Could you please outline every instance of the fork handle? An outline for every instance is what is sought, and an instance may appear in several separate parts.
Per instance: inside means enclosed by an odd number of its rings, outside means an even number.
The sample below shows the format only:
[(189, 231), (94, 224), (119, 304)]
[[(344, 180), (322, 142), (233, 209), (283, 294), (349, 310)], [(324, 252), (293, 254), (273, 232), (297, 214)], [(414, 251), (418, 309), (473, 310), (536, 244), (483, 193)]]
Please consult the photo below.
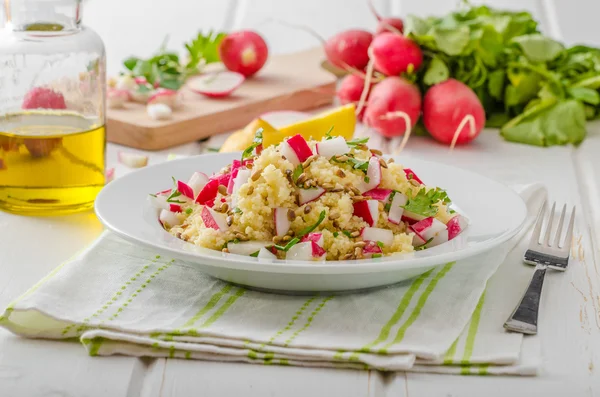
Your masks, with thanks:
[(537, 264), (534, 273), (527, 289), (519, 304), (504, 325), (505, 329), (525, 334), (537, 334), (537, 325), (539, 306), (545, 274), (547, 269), (546, 265)]

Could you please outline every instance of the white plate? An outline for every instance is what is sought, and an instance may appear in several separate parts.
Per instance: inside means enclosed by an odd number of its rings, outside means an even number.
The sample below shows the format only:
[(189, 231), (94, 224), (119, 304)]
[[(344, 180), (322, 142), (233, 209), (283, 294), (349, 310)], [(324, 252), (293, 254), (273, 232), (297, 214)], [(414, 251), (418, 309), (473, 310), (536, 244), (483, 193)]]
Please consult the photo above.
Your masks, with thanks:
[(392, 284), (421, 274), (438, 265), (472, 256), (491, 249), (515, 235), (525, 222), (527, 212), (525, 204), (515, 192), (504, 185), (472, 172), (453, 167), (404, 156), (395, 160), (414, 171), (428, 186), (438, 186), (447, 190), (457, 209), (469, 218), (470, 223), (466, 230), (453, 240), (439, 246), (409, 254), (367, 260), (328, 262), (310, 262), (261, 259), (224, 253), (199, 247), (176, 238), (165, 231), (158, 222), (158, 211), (150, 206), (147, 194), (163, 190), (171, 186), (171, 176), (185, 181), (197, 170), (208, 174), (216, 172), (236, 158), (241, 157), (239, 153), (222, 154), (210, 154), (171, 161), (141, 169), (121, 177), (107, 185), (98, 196), (95, 205), (97, 215), (104, 225), (126, 239), (154, 249), (159, 253), (197, 264), (198, 270), (227, 281), (253, 287), (283, 291), (338, 291), (362, 289)]

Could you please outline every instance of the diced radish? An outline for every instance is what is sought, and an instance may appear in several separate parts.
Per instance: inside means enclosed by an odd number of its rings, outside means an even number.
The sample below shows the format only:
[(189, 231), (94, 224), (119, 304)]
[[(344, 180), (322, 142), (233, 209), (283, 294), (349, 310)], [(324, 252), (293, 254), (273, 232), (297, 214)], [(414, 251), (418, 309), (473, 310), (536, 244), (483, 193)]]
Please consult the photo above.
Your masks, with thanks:
[(418, 247), (423, 245), (427, 242), (423, 238), (416, 233), (409, 226), (409, 232), (411, 232), (414, 234), (412, 244), (414, 247)]
[(366, 258), (371, 258), (374, 254), (381, 255), (383, 252), (381, 248), (382, 247), (379, 247), (375, 241), (369, 241), (363, 249), (363, 256)]
[(215, 207), (214, 206), (215, 199), (213, 199), (208, 201), (203, 205), (207, 206), (211, 208)]
[(448, 241), (449, 231), (445, 230), (442, 230), (434, 236), (432, 240), (427, 244), (428, 248), (436, 246), (444, 243)]
[(243, 185), (249, 181), (251, 174), (250, 170), (243, 168), (239, 168), (237, 174), (234, 180), (234, 183), (232, 193), (232, 206), (236, 206), (237, 204), (238, 193), (242, 185)]
[(324, 238), (322, 233), (309, 233), (301, 238), (301, 242), (313, 241), (314, 242), (318, 245), (322, 247), (323, 247), (324, 242)]
[(364, 193), (363, 194), (364, 196), (368, 196), (375, 200), (386, 202), (388, 201), (393, 190), (389, 189), (385, 189), (377, 188), (371, 190)]
[(204, 206), (201, 213), (201, 217), (206, 227), (221, 231), (226, 231), (229, 227), (226, 222), (226, 214), (220, 213), (215, 211), (211, 208)]
[(295, 167), (301, 163), (293, 149), (290, 146), (287, 142), (286, 140), (279, 145), (279, 151), (281, 154), (283, 156), (295, 166), (293, 167)]
[(316, 143), (316, 153), (329, 159), (333, 156), (342, 155), (349, 152), (349, 148), (344, 138), (342, 137), (338, 137), (328, 140), (324, 140), (320, 142)]
[(379, 214), (379, 204), (377, 200), (362, 200), (364, 201), (355, 202), (353, 205), (353, 214), (361, 218), (371, 226), (374, 226), (377, 222)]
[(163, 195), (159, 195), (153, 196), (154, 195), (149, 195), (148, 199), (149, 199), (153, 207), (160, 209), (166, 210), (170, 210), (170, 203), (167, 202), (167, 196)]
[(277, 259), (277, 256), (268, 249), (263, 247), (259, 251), (258, 258), (265, 259)]
[(404, 211), (403, 207), (407, 202), (408, 198), (403, 194), (396, 191), (393, 197), (388, 215), (388, 221), (394, 224), (399, 224), (402, 219)]
[(195, 172), (189, 180), (188, 185), (193, 189), (194, 193), (194, 197), (196, 197), (203, 187), (209, 182), (209, 178), (205, 173), (199, 172)]
[(147, 104), (156, 104), (160, 103), (168, 106), (173, 109), (179, 106), (179, 98), (178, 91), (174, 90), (161, 88), (151, 95), (148, 100)]
[(427, 217), (405, 210), (404, 210), (402, 215), (401, 220), (406, 222), (411, 225), (422, 220), (426, 219)]
[(248, 168), (252, 168), (251, 167), (247, 167), (248, 164), (253, 164), (254, 160), (252, 159), (245, 159), (241, 164), (241, 166)]
[(182, 212), (182, 207), (178, 204), (170, 204), (169, 209), (171, 212), (178, 213)]
[(286, 259), (293, 260), (303, 260), (308, 261), (317, 259), (321, 259), (325, 254), (325, 250), (318, 245), (314, 241), (304, 242), (298, 243), (289, 249), (286, 254)]
[(288, 208), (278, 207), (274, 209), (274, 216), (275, 232), (276, 236), (282, 237), (282, 236), (286, 235), (289, 230), (291, 223), (287, 216)]
[(208, 179), (212, 180), (216, 180), (218, 181), (218, 185), (222, 185), (226, 187), (228, 186), (231, 179), (231, 173), (227, 173), (225, 174), (219, 174), (213, 175)]
[(365, 227), (362, 231), (361, 235), (364, 241), (371, 241), (380, 242), (387, 246), (392, 246), (394, 237), (392, 231), (388, 229), (377, 228), (371, 227)]
[(228, 242), (227, 247), (229, 253), (248, 256), (254, 253), (263, 249), (268, 245), (272, 245), (272, 242), (258, 241), (244, 241), (238, 243)]
[[(115, 169), (113, 168), (108, 168), (105, 173), (105, 177), (106, 183), (107, 183), (111, 182), (114, 178), (115, 173)], [(1, 170), (1, 166), (0, 168)]]
[(421, 184), (423, 184), (422, 180), (409, 168), (404, 168), (404, 172), (407, 178), (407, 179), (411, 180), (411, 179)]
[(167, 189), (156, 193), (156, 195), (165, 195), (167, 196), (171, 194), (172, 190), (173, 189)]
[(147, 107), (147, 113), (152, 119), (157, 120), (164, 120), (169, 119), (172, 115), (172, 111), (170, 107), (165, 104), (161, 103), (156, 103), (154, 104), (149, 104)]
[(218, 192), (219, 180), (215, 179), (210, 181), (205, 185), (197, 196), (195, 201), (199, 204), (208, 204), (209, 201), (214, 200)]
[(181, 224), (182, 222), (176, 214), (176, 213), (164, 209), (160, 211), (159, 219), (161, 223), (164, 227), (171, 227), (176, 226)]
[(184, 196), (193, 200), (194, 200), (195, 196), (194, 195), (194, 190), (189, 185), (179, 180), (177, 182), (177, 190)]
[(303, 136), (299, 134), (293, 136), (287, 140), (287, 143), (294, 152), (298, 158), (299, 162), (303, 162), (311, 156), (313, 155), (313, 153), (307, 142)]
[(239, 160), (236, 159), (232, 161), (231, 167), (231, 171), (242, 167), (242, 162)]
[(315, 200), (317, 199), (325, 193), (325, 189), (324, 189), (320, 187), (315, 187), (317, 188), (303, 189), (299, 189), (299, 201), (300, 205), (302, 205)]
[(231, 94), (244, 82), (245, 78), (241, 73), (226, 71), (204, 74), (198, 77), (191, 79), (188, 84), (189, 88), (194, 92), (208, 97), (217, 98), (225, 97)]
[(420, 236), (426, 241), (434, 237), (438, 233), (446, 229), (446, 225), (438, 220), (432, 217), (428, 217), (412, 225), (412, 230)]
[(239, 171), (239, 168), (233, 168), (231, 174), (231, 176), (227, 185), (227, 194), (232, 194), (233, 192), (234, 187), (235, 183), (235, 180)]
[(451, 240), (461, 233), (467, 226), (468, 222), (467, 218), (459, 214), (449, 220), (447, 224), (448, 234), (448, 240)]
[(134, 168), (138, 168), (145, 167), (148, 163), (148, 156), (120, 151), (118, 153), (118, 161), (123, 164), (129, 167)]
[(373, 155), (369, 160), (366, 177), (368, 181), (363, 183), (359, 187), (359, 191), (364, 192), (369, 191), (375, 189), (381, 182), (382, 176), (381, 165), (379, 162), (379, 158)]

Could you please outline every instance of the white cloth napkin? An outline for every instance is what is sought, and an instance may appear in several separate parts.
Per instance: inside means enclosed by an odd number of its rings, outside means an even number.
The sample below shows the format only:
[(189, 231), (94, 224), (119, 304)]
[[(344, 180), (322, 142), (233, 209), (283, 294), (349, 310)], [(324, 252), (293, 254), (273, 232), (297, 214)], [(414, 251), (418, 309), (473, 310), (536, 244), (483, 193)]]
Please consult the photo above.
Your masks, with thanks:
[[(513, 308), (505, 304), (508, 296), (519, 297), (522, 291), (514, 289), (510, 271), (505, 278), (495, 277), (486, 290), (486, 284), (512, 249), (522, 238), (528, 226), (514, 239), (493, 251), (461, 262), (442, 265), (412, 280), (390, 287), (364, 293), (337, 295), (291, 296), (264, 293), (229, 284), (200, 273), (193, 264), (175, 260), (127, 242), (108, 232), (74, 259), (62, 265), (10, 305), (0, 318), (0, 325), (24, 337), (56, 339), (79, 338), (91, 356), (115, 354), (287, 365), (453, 373), (534, 375), (539, 367), (540, 355), (535, 336), (524, 341), (522, 335), (504, 332), (502, 324)], [(537, 184), (518, 188), (530, 210), (530, 225), (546, 191)], [(521, 246), (511, 260), (513, 266), (525, 249)]]

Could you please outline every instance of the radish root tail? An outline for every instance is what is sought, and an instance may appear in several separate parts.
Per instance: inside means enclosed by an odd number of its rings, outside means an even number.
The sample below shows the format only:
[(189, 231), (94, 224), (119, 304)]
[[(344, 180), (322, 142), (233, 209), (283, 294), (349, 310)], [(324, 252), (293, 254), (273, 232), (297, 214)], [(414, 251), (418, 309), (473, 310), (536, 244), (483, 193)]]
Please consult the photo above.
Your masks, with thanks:
[(393, 26), (389, 24), (384, 22), (380, 22), (381, 26), (382, 26), (389, 31), (393, 33), (395, 33), (402, 36), (403, 34), (402, 32)]
[(356, 115), (359, 115), (363, 109), (365, 105), (369, 90), (370, 90), (370, 86), (372, 78), (374, 66), (372, 49), (370, 46), (368, 50), (369, 59), (369, 63), (367, 64), (365, 81), (358, 105), (356, 109)]
[(451, 152), (454, 148), (461, 133), (463, 129), (467, 123), (469, 124), (469, 128), (471, 133), (470, 136), (474, 136), (476, 131), (475, 120), (473, 115), (471, 114), (467, 114), (462, 120), (460, 124), (458, 126), (453, 136), (450, 147)]
[(326, 40), (313, 29), (307, 26), (292, 23), (279, 19), (274, 18), (270, 18), (270, 20), (280, 24), (287, 27), (295, 29), (304, 31), (314, 37), (321, 42), (322, 45), (325, 45), (326, 41)]
[(369, 8), (372, 13), (376, 18), (380, 22), (382, 18), (378, 13), (374, 6), (373, 1), (374, 0), (367, 0), (367, 3)]
[(390, 120), (398, 118), (402, 118), (405, 122), (406, 130), (401, 143), (393, 152), (394, 155), (398, 155), (402, 152), (408, 141), (410, 137), (412, 130), (412, 122), (410, 117), (407, 113), (400, 111), (390, 112), (380, 117), (380, 119), (385, 120)]

